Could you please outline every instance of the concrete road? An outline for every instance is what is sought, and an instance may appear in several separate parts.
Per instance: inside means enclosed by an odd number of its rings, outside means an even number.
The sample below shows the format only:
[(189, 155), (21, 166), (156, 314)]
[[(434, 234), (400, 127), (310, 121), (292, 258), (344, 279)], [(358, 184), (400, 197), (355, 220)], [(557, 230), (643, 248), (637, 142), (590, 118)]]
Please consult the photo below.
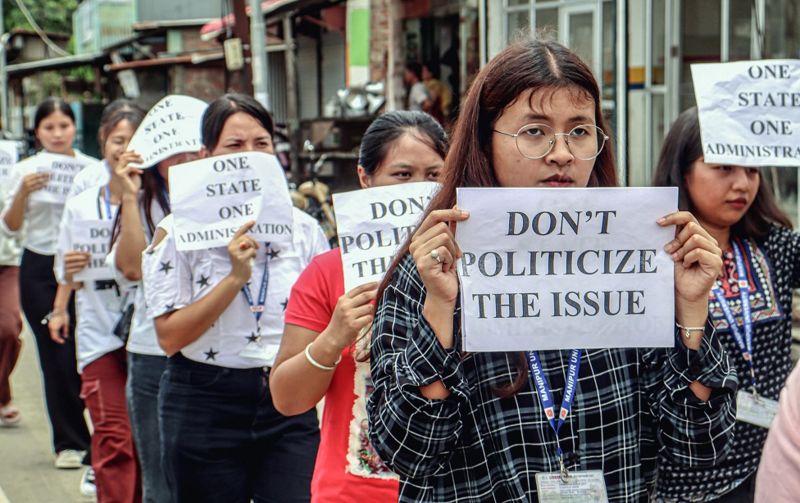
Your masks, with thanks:
[(0, 503), (87, 503), (93, 500), (80, 496), (79, 483), (83, 470), (59, 470), (54, 468), (54, 456), (52, 449), (50, 428), (46, 417), (41, 378), (35, 342), (27, 329), (23, 335), (22, 353), (12, 376), (12, 390), (15, 403), (22, 412), (22, 421), (16, 427), (0, 427)]

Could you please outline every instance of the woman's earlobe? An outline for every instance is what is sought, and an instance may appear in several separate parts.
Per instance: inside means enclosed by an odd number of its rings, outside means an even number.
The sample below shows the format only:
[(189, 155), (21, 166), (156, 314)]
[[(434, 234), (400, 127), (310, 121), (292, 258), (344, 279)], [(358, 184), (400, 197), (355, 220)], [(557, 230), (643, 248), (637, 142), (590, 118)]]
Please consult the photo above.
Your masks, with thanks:
[(371, 180), (371, 176), (368, 174), (363, 166), (359, 165), (357, 168), (357, 174), (361, 188), (368, 188), (372, 186)]

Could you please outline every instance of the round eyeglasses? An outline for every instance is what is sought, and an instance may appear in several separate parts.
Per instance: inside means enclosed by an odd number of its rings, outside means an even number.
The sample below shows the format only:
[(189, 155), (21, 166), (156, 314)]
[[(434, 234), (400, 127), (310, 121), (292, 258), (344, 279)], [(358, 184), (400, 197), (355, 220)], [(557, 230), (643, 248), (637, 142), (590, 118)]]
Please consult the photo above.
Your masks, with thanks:
[(590, 160), (596, 158), (600, 153), (609, 137), (599, 127), (592, 125), (578, 125), (567, 133), (556, 133), (550, 126), (543, 124), (528, 124), (520, 128), (516, 134), (500, 131), (495, 129), (494, 132), (514, 138), (518, 150), (523, 157), (534, 160), (544, 158), (553, 148), (558, 136), (563, 136), (569, 151), (576, 158), (582, 160)]

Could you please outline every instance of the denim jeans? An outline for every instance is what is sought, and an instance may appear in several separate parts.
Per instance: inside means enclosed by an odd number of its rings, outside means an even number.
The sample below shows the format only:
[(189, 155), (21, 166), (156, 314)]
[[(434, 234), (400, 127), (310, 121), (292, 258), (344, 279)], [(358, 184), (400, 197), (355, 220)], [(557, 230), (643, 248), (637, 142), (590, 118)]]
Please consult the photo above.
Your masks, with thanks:
[(133, 353), (128, 353), (128, 375), (126, 390), (131, 427), (142, 474), (143, 503), (171, 503), (171, 497), (161, 463), (158, 414), (158, 396), (161, 377), (166, 366), (167, 358), (162, 356), (155, 356)]
[(268, 384), (269, 368), (232, 369), (191, 361), (178, 354), (169, 359), (161, 381), (159, 400), (159, 414), (162, 430), (162, 457), (169, 485), (175, 502), (218, 502), (243, 503), (306, 502), (310, 501), (310, 484), (319, 441), (319, 428), (315, 409), (294, 417), (283, 417), (273, 406)]

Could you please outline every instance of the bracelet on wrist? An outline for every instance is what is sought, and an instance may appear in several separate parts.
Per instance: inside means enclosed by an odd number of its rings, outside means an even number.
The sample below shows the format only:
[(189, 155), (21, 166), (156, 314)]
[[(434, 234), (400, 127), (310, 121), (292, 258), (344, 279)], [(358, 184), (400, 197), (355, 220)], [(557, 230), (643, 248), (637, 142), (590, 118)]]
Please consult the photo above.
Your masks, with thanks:
[(58, 309), (60, 310), (55, 310), (51, 311), (44, 316), (40, 323), (43, 325), (47, 325), (48, 323), (53, 317), (58, 316), (64, 315), (65, 316), (67, 315), (67, 311), (63, 309)]
[(679, 329), (683, 331), (684, 338), (690, 339), (692, 332), (698, 332), (705, 333), (705, 326), (695, 327), (685, 326), (680, 324), (676, 322), (675, 324)]
[(341, 360), (341, 353), (335, 362), (330, 366), (322, 364), (317, 361), (311, 356), (310, 352), (310, 348), (313, 343), (313, 341), (305, 347), (304, 352), (305, 357), (310, 364), (315, 367), (321, 370), (328, 371), (333, 371)]

